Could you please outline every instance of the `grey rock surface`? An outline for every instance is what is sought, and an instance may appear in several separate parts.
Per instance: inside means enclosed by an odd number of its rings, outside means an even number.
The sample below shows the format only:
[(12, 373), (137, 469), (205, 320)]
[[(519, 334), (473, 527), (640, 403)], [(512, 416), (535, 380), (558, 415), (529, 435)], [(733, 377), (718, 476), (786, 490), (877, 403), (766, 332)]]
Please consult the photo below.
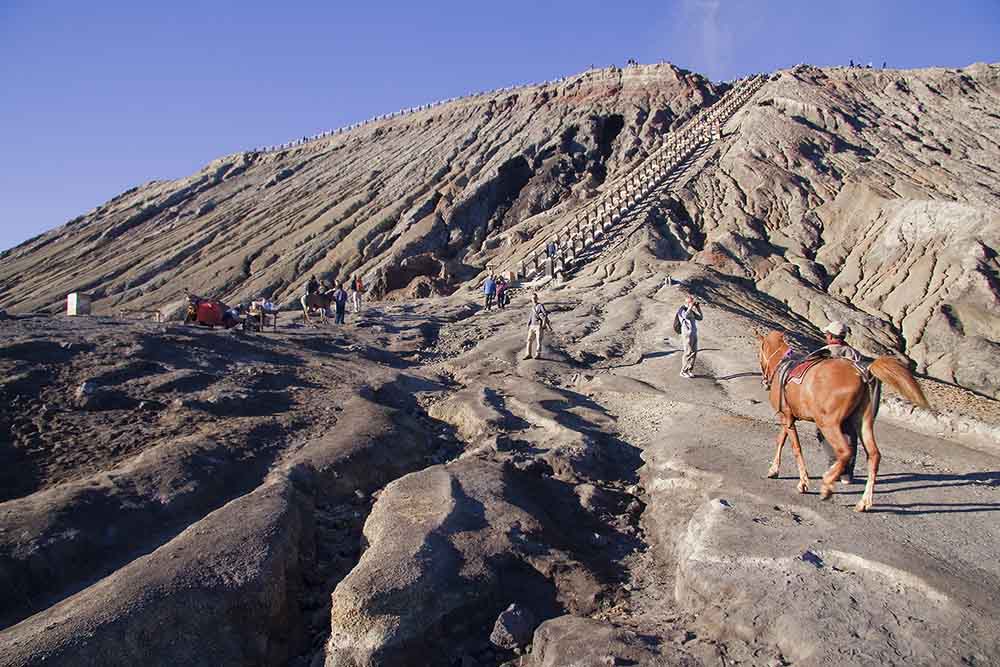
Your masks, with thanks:
[(541, 625), (535, 633), (531, 652), (524, 664), (531, 667), (560, 667), (570, 665), (582, 667), (606, 667), (610, 665), (635, 665), (695, 667), (704, 663), (675, 646), (664, 644), (629, 630), (591, 619), (566, 615), (547, 621)]
[(498, 616), (490, 636), (491, 643), (501, 648), (507, 649), (522, 648), (531, 643), (533, 633), (538, 623), (530, 610), (515, 603), (513, 603)]
[(445, 466), (434, 466), (392, 482), (381, 493), (364, 527), (368, 547), (358, 564), (333, 592), (327, 665), (428, 664), (449, 660), (449, 652), (478, 627), (489, 627), (512, 598), (548, 617), (565, 608), (592, 609), (602, 583), (568, 550), (564, 533), (555, 521), (558, 487), (508, 467), (468, 458)]

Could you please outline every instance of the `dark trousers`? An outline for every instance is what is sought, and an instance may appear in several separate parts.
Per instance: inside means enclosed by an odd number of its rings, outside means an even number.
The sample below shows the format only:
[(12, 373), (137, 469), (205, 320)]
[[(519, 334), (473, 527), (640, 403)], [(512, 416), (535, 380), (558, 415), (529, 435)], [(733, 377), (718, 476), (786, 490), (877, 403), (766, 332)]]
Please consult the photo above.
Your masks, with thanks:
[(335, 307), (335, 324), (342, 324), (345, 322), (345, 318), (346, 304), (337, 303)]
[(494, 293), (485, 293), (485, 306), (486, 310), (490, 310), (492, 307), (495, 295)]

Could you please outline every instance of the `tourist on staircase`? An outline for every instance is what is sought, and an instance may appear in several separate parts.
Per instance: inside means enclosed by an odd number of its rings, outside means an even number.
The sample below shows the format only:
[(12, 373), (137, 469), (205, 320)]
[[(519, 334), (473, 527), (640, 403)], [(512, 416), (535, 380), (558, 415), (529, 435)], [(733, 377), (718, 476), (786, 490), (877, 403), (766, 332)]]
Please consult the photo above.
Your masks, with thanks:
[(703, 320), (703, 314), (700, 305), (692, 296), (688, 294), (685, 304), (679, 308), (675, 315), (674, 326), (675, 333), (681, 333), (683, 344), (683, 353), (682, 368), (679, 376), (689, 379), (694, 378), (693, 367), (696, 360), (698, 349), (698, 338), (697, 321)]

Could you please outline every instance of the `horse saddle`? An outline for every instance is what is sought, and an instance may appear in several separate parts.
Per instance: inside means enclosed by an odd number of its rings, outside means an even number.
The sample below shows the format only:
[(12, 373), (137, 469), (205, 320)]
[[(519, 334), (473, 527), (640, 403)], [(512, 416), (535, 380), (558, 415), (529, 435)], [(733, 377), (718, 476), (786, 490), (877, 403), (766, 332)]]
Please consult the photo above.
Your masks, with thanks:
[(801, 384), (806, 373), (813, 367), (829, 357), (810, 356), (797, 363), (789, 369), (784, 379), (788, 382), (793, 382), (797, 384)]
[[(823, 350), (819, 350), (802, 357), (789, 359), (783, 362), (778, 373), (782, 386), (789, 382), (801, 384), (809, 370), (821, 362), (833, 358)], [(870, 378), (867, 366), (861, 363), (852, 360), (853, 367), (866, 383)]]

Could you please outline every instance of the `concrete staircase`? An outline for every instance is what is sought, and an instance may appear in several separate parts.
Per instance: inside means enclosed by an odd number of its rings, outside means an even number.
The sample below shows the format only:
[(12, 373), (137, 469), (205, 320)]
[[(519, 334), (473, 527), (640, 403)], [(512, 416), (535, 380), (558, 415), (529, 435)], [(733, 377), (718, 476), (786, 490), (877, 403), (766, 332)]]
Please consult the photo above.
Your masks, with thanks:
[(673, 172), (664, 179), (635, 206), (621, 217), (617, 223), (597, 231), (596, 237), (591, 238), (587, 245), (575, 243), (557, 258), (554, 269), (555, 273), (567, 276), (589, 262), (626, 243), (634, 234), (645, 226), (657, 212), (668, 219), (668, 225), (672, 226), (669, 211), (659, 205), (669, 200), (672, 194), (681, 188), (692, 178), (700, 172), (710, 157), (716, 152), (712, 142), (706, 141), (695, 148), (689, 156), (681, 162)]
[[(755, 95), (767, 80), (767, 75), (753, 75), (738, 82), (721, 98), (668, 137), (666, 141), (630, 172), (612, 182), (602, 195), (579, 210), (553, 235), (548, 235), (532, 246), (517, 263), (516, 272), (522, 279), (533, 280), (547, 274), (554, 275), (575, 269), (626, 240), (647, 221), (653, 207), (681, 188), (700, 171), (721, 136), (721, 127)], [(555, 258), (546, 257), (545, 248), (554, 235), (559, 251)]]

